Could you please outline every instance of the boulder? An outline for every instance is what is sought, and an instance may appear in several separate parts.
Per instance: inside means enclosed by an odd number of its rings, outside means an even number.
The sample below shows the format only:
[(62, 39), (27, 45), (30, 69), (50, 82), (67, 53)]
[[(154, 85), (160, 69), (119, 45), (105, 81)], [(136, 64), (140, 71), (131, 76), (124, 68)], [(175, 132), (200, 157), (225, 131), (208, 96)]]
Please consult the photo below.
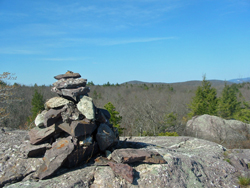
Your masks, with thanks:
[(78, 110), (84, 115), (87, 119), (92, 120), (95, 118), (95, 111), (93, 102), (92, 98), (85, 96), (83, 96), (77, 105)]
[(71, 71), (66, 72), (65, 74), (61, 74), (54, 77), (54, 78), (58, 80), (62, 79), (75, 78), (79, 78), (82, 76), (78, 73), (74, 73)]
[(42, 111), (40, 114), (39, 113), (35, 119), (35, 125), (41, 127), (39, 126), (44, 126), (44, 117), (47, 112), (47, 110)]
[(74, 89), (80, 87), (85, 87), (86, 85), (87, 79), (77, 78), (76, 79), (72, 78), (67, 78), (69, 79), (61, 79), (54, 83), (53, 82), (53, 86), (54, 86), (58, 89)]
[(46, 140), (47, 140), (55, 134), (56, 128), (55, 130), (55, 125), (52, 125), (52, 126), (44, 128), (35, 127), (31, 129), (28, 133), (30, 138), (30, 143), (33, 144), (39, 144)]
[(125, 149), (116, 149), (112, 154), (112, 159), (116, 161), (118, 163), (127, 163), (142, 162), (160, 164), (165, 164), (166, 162), (160, 155), (159, 153), (151, 151), (140, 149), (134, 149), (129, 148)]
[(112, 129), (106, 124), (101, 124), (98, 128), (97, 132), (96, 137), (97, 142), (101, 151), (104, 151), (109, 147), (113, 145), (118, 142), (118, 140), (115, 135)]
[(70, 137), (66, 137), (68, 138), (61, 139), (58, 141), (53, 143), (51, 149), (46, 151), (45, 155), (43, 158), (44, 163), (41, 165), (37, 172), (37, 175), (39, 179), (44, 179), (52, 175), (62, 166), (67, 159), (67, 157), (71, 154), (74, 149), (74, 145)]
[(54, 97), (50, 99), (45, 103), (45, 107), (47, 110), (50, 109), (55, 108), (59, 108), (64, 106), (69, 103), (73, 103), (72, 102), (64, 98), (60, 97)]
[(250, 137), (250, 124), (247, 124), (237, 120), (226, 120), (216, 116), (207, 115), (205, 114), (206, 115), (196, 116), (192, 118), (192, 119), (187, 122), (186, 129), (186, 134), (189, 136), (193, 136), (199, 138), (205, 139), (211, 141), (222, 144), (230, 148), (242, 147), (244, 142), (249, 141)]

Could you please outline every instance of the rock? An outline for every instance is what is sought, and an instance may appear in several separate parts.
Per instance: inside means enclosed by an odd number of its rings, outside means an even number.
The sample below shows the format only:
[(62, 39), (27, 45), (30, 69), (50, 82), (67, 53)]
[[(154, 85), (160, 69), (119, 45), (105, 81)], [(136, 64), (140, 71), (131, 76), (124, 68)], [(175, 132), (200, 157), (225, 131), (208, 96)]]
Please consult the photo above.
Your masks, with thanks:
[(63, 110), (61, 114), (63, 121), (64, 122), (71, 123), (71, 122), (76, 120), (80, 120), (84, 119), (84, 114), (83, 116), (73, 103), (70, 103), (66, 105), (63, 108)]
[(40, 114), (38, 114), (35, 120), (35, 125), (40, 127), (44, 126), (44, 117), (47, 112), (47, 110), (42, 111)]
[(85, 145), (79, 146), (68, 156), (66, 161), (64, 165), (65, 166), (69, 168), (76, 166), (81, 163), (85, 162), (86, 163), (94, 156), (99, 152), (99, 149), (96, 143), (94, 143), (88, 146), (83, 146)]
[[(140, 188), (149, 187), (178, 187), (182, 188), (189, 187), (240, 187), (238, 183), (238, 176), (250, 172), (244, 168), (238, 169), (238, 165), (231, 164), (224, 159), (237, 156), (238, 160), (247, 163), (250, 159), (250, 149), (234, 150), (229, 150), (216, 143), (196, 138), (179, 136), (177, 137), (133, 137), (125, 143), (125, 147), (138, 148), (142, 148), (147, 151), (156, 151), (168, 162), (164, 164), (157, 164), (137, 163), (133, 166), (134, 170), (134, 178), (133, 185), (119, 176), (117, 177), (109, 166), (91, 166), (92, 163), (85, 164), (81, 164), (76, 168), (69, 170), (62, 167), (55, 172), (54, 176), (49, 179), (36, 181), (32, 179), (37, 168), (44, 161), (40, 158), (25, 158), (20, 150), (23, 143), (23, 138), (27, 136), (27, 131), (14, 130), (9, 132), (11, 134), (5, 134), (0, 132), (0, 187), (14, 188), (24, 187), (28, 188), (39, 187), (53, 187), (57, 188), (66, 187), (117, 187), (136, 187)], [(9, 156), (8, 160), (3, 162), (4, 156)], [(229, 152), (228, 156), (224, 153)]]
[(84, 115), (87, 119), (92, 120), (95, 118), (95, 114), (94, 105), (92, 99), (92, 98), (85, 96), (84, 95), (82, 99), (81, 99), (77, 105), (78, 110)]
[(108, 163), (108, 164), (115, 173), (116, 174), (122, 177), (128, 181), (128, 182), (132, 184), (133, 182), (133, 177), (134, 173), (133, 172), (133, 168), (126, 164), (117, 163), (111, 162)]
[(109, 120), (111, 117), (111, 116), (108, 110), (104, 109), (99, 109), (101, 108), (98, 109), (106, 118), (107, 119)]
[(58, 89), (74, 89), (80, 87), (85, 87), (86, 85), (87, 79), (78, 78), (74, 79), (76, 78), (69, 78), (67, 79), (61, 79), (54, 83), (53, 82), (53, 86), (57, 88)]
[(47, 127), (48, 127), (54, 124), (62, 119), (61, 116), (61, 112), (62, 114), (63, 109), (51, 109), (49, 110), (48, 110), (46, 114), (44, 116), (44, 126)]
[(97, 110), (97, 114), (95, 118), (97, 122), (101, 124), (102, 123), (107, 123), (108, 122), (106, 118), (102, 112), (98, 109)]
[(67, 157), (71, 154), (74, 149), (74, 145), (72, 142), (70, 137), (66, 137), (68, 138), (61, 139), (53, 144), (51, 149), (46, 151), (45, 155), (43, 158), (44, 163), (42, 164), (37, 172), (39, 179), (44, 179), (52, 175), (53, 175), (53, 173), (61, 167), (67, 159)]
[(79, 78), (82, 76), (78, 73), (74, 73), (71, 71), (69, 71), (64, 74), (58, 75), (54, 77), (55, 79), (59, 80), (65, 78), (63, 79), (74, 78)]
[(96, 125), (88, 120), (89, 119), (83, 119), (85, 120), (77, 121), (73, 121), (70, 126), (71, 128), (71, 132), (70, 134), (75, 137), (91, 135), (96, 129), (97, 127), (97, 125)]
[(47, 110), (50, 109), (55, 108), (59, 108), (64, 106), (69, 103), (73, 103), (72, 102), (64, 98), (60, 97), (54, 97), (50, 99), (45, 103), (45, 107)]
[(44, 128), (35, 127), (29, 131), (30, 143), (33, 144), (39, 144), (48, 139), (54, 134), (56, 130), (55, 129), (55, 125), (52, 125), (52, 126)]
[(112, 130), (109, 126), (105, 124), (101, 124), (98, 128), (97, 132), (96, 137), (97, 142), (101, 151), (104, 151), (109, 147), (113, 145), (118, 141), (116, 137), (115, 136), (114, 132)]
[(38, 145), (33, 145), (29, 143), (31, 142), (26, 142), (26, 145), (22, 148), (21, 149), (22, 152), (28, 157), (36, 157), (43, 156), (45, 154), (46, 150), (51, 148), (51, 145), (48, 143), (46, 143)]
[(215, 116), (206, 115), (202, 115), (200, 116), (196, 116), (187, 122), (186, 129), (187, 135), (196, 137), (219, 143), (225, 145), (226, 147), (233, 148), (242, 147), (244, 142), (249, 141), (248, 136), (250, 133), (250, 124), (246, 124), (240, 121), (234, 120), (225, 120), (219, 117)]
[(90, 92), (90, 88), (88, 87), (78, 87), (80, 88), (72, 89), (61, 89), (60, 94), (61, 92), (61, 95), (70, 99), (74, 99), (72, 100), (77, 101), (79, 100), (79, 96), (81, 95), (85, 95)]
[(159, 153), (151, 151), (147, 151), (142, 149), (134, 149), (129, 148), (125, 149), (116, 149), (112, 154), (112, 159), (116, 161), (118, 163), (126, 163), (143, 162), (159, 164), (165, 164), (166, 162), (160, 155)]

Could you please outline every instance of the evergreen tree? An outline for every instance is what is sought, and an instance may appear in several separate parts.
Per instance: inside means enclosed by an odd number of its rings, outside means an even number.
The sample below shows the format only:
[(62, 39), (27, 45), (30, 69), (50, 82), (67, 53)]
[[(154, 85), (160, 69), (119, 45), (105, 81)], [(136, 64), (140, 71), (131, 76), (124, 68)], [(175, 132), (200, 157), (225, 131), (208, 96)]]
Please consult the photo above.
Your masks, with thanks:
[(36, 90), (38, 89), (35, 89), (34, 94), (32, 100), (32, 107), (31, 111), (32, 113), (32, 117), (31, 117), (33, 121), (36, 118), (37, 114), (44, 110), (44, 102), (43, 95)]
[(123, 132), (124, 128), (121, 128), (120, 125), (122, 118), (122, 116), (120, 116), (118, 111), (116, 111), (115, 106), (110, 102), (108, 102), (105, 106), (104, 104), (104, 108), (109, 111), (110, 115), (111, 115), (110, 122), (110, 123), (114, 124), (112, 125), (118, 129), (118, 130), (120, 136)]
[(218, 115), (223, 118), (228, 119), (233, 118), (234, 115), (238, 112), (239, 112), (241, 103), (237, 101), (237, 93), (239, 93), (239, 91), (235, 84), (230, 86), (225, 83), (225, 87), (223, 88), (222, 95), (219, 100), (218, 103)]
[(211, 87), (211, 83), (208, 81), (207, 81), (205, 76), (203, 76), (203, 78), (202, 85), (197, 87), (195, 98), (194, 96), (193, 100), (189, 106), (189, 109), (192, 111), (187, 115), (190, 117), (192, 117), (196, 115), (204, 115), (202, 114), (216, 115), (217, 107), (217, 100), (218, 102), (217, 96), (216, 98), (217, 93), (216, 89)]

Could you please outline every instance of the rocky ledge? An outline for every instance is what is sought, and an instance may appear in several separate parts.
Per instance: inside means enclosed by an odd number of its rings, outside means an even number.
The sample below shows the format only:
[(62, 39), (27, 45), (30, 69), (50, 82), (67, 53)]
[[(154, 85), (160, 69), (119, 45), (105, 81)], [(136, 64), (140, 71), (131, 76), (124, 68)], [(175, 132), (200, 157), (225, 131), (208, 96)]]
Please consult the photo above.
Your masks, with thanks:
[[(24, 149), (29, 141), (28, 131), (15, 130), (13, 131), (0, 132), (0, 187), (6, 187), (10, 188), (17, 187), (31, 188), (36, 187), (60, 188), (77, 187), (88, 187), (92, 188), (99, 187), (161, 187), (233, 187), (239, 187), (238, 180), (238, 176), (249, 176), (248, 164), (250, 164), (250, 149), (234, 149), (230, 150), (210, 141), (189, 137), (135, 137), (127, 141), (120, 141), (115, 149), (108, 157), (100, 155), (94, 157), (86, 163), (81, 164), (73, 168), (61, 167), (51, 178), (43, 180), (34, 178), (37, 170), (43, 163), (42, 157), (27, 157), (27, 150)], [(158, 160), (157, 164), (150, 163), (153, 161)], [(116, 163), (112, 160), (115, 160), (124, 163)]]

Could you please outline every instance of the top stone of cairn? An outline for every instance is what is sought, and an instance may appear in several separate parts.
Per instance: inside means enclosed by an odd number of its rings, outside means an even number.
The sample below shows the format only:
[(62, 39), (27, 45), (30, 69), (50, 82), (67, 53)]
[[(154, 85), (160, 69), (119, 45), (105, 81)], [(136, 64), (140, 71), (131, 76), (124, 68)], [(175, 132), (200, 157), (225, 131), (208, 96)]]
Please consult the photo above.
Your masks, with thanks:
[(79, 78), (82, 76), (78, 73), (75, 73), (71, 71), (68, 71), (64, 74), (58, 75), (54, 77), (55, 79), (59, 80), (65, 78), (63, 79), (74, 78)]

